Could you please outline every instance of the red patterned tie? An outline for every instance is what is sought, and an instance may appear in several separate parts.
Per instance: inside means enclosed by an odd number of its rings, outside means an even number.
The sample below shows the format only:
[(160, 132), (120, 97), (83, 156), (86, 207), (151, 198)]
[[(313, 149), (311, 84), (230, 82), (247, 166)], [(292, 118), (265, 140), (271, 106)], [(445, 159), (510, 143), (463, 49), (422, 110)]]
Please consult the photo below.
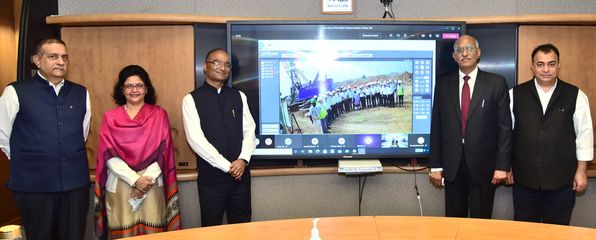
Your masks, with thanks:
[(469, 78), (470, 80), (470, 76), (466, 75), (463, 77), (464, 81), (464, 82), (461, 95), (461, 103), (462, 123), (462, 136), (465, 136), (466, 125), (467, 119), (467, 114), (469, 109), (470, 99), (470, 89), (468, 83)]

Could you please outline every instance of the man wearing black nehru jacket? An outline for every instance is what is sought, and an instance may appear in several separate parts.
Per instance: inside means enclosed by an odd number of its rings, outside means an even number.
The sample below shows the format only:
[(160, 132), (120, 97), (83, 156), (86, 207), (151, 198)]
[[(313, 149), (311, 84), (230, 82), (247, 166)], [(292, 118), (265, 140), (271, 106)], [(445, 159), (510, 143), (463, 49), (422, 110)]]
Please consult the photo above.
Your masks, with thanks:
[(554, 224), (569, 225), (575, 201), (575, 194), (585, 191), (588, 187), (587, 172), (587, 163), (593, 159), (593, 133), (589, 102), (586, 94), (577, 87), (558, 78), (560, 69), (559, 52), (553, 44), (544, 44), (535, 48), (531, 54), (534, 78), (517, 86), (510, 91), (511, 101), (511, 110), (514, 124), (513, 137), (512, 175), (508, 179), (508, 184), (513, 184), (514, 219), (520, 221), (542, 222)]
[(202, 86), (185, 96), (183, 100), (183, 117), (186, 136), (189, 144), (198, 156), (198, 187), (202, 226), (221, 225), (225, 211), (228, 223), (251, 222), (251, 181), (250, 171), (247, 165), (255, 148), (255, 123), (249, 110), (245, 94), (226, 85), (231, 71), (231, 65), (228, 53), (223, 49), (213, 49), (207, 53), (204, 66), (205, 82)]

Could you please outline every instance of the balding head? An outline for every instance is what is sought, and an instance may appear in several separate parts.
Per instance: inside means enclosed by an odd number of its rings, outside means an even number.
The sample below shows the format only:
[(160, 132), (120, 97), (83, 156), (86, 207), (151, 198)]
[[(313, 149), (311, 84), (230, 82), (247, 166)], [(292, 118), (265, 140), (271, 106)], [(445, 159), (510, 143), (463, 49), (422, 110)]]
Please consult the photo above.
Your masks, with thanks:
[(479, 42), (473, 36), (469, 35), (462, 35), (461, 37), (457, 39), (453, 46), (455, 52), (457, 49), (457, 45), (459, 41), (465, 40), (472, 41), (474, 46), (477, 48), (479, 48)]
[(473, 37), (469, 35), (462, 35), (454, 44), (454, 51), (452, 55), (454, 59), (458, 64), (459, 68), (463, 73), (468, 74), (473, 71), (476, 67), (481, 54), (478, 41)]

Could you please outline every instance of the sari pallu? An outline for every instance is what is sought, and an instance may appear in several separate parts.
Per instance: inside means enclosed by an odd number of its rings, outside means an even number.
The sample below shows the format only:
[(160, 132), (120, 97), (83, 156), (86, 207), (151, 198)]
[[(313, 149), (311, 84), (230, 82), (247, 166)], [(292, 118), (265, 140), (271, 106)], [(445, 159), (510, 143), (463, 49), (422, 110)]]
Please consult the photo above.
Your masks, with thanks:
[[(108, 160), (114, 157), (119, 157), (134, 171), (139, 172), (144, 170), (153, 163), (157, 162), (160, 168), (163, 181), (164, 201), (166, 205), (165, 226), (159, 226), (156, 231), (156, 226), (146, 226), (151, 232), (162, 231), (180, 230), (180, 214), (174, 157), (169, 121), (166, 112), (158, 106), (145, 104), (132, 120), (128, 115), (123, 105), (112, 110), (105, 112), (100, 131), (96, 171), (95, 198), (95, 229), (98, 239), (109, 239), (105, 197), (107, 174), (108, 168), (106, 164)], [(144, 223), (140, 221), (130, 228), (142, 229)], [(128, 205), (127, 201), (122, 203)]]

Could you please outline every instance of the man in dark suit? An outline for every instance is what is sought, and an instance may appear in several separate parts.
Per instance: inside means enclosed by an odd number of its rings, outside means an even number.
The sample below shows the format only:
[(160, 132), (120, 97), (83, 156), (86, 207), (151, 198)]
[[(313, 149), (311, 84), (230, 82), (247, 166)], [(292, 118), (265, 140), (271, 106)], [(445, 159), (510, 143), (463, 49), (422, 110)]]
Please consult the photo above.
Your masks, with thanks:
[(541, 222), (555, 224), (569, 225), (573, 208), (575, 203), (575, 193), (585, 191), (588, 185), (587, 174), (587, 163), (593, 159), (593, 133), (589, 102), (585, 93), (578, 88), (558, 78), (560, 67), (558, 48), (551, 44), (544, 44), (535, 48), (532, 53), (532, 69), (534, 78), (513, 88), (510, 92), (512, 99), (512, 110), (514, 126), (513, 135), (513, 149), (512, 170), (514, 178), (507, 179), (509, 184), (515, 183), (513, 190), (514, 212), (514, 219), (520, 221)]
[(445, 215), (449, 217), (460, 217), (491, 218), (492, 214), (495, 186), (505, 180), (510, 166), (511, 144), (511, 119), (509, 107), (508, 87), (504, 78), (498, 75), (480, 70), (477, 66), (481, 53), (477, 40), (470, 36), (464, 35), (455, 42), (452, 56), (459, 66), (459, 71), (437, 81), (433, 105), (430, 146), (431, 147), (430, 160), (431, 171), (430, 180), (436, 186), (445, 185)]

